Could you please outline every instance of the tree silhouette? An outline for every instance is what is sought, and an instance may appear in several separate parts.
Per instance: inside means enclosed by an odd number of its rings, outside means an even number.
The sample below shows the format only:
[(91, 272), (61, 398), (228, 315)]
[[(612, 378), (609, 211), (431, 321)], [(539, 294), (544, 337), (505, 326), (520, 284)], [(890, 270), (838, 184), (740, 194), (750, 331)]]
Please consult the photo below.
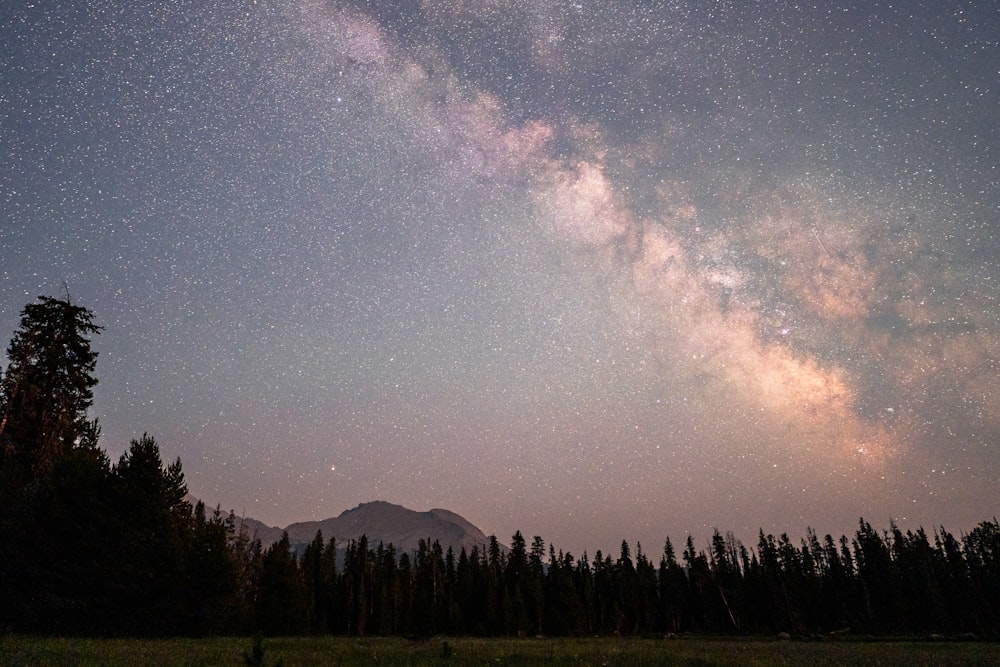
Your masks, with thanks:
[(87, 428), (86, 412), (92, 403), (97, 353), (91, 349), (89, 335), (99, 333), (102, 328), (94, 324), (92, 311), (64, 300), (42, 295), (37, 303), (29, 304), (23, 310), (19, 328), (7, 349), (8, 365), (0, 386), (0, 465), (14, 473), (34, 478), (48, 473), (63, 454), (76, 444)]
[(309, 627), (307, 598), (297, 557), (292, 553), (287, 531), (280, 540), (272, 545), (264, 552), (261, 563), (260, 580), (260, 590), (257, 607), (258, 632), (266, 636), (285, 636), (306, 633)]
[(186, 604), (185, 597), (186, 563), (193, 536), (192, 506), (185, 499), (187, 490), (179, 458), (169, 465), (163, 465), (157, 441), (145, 434), (132, 442), (113, 469), (111, 495), (114, 504), (116, 576), (111, 582), (115, 593), (115, 604), (120, 623), (132, 634), (171, 634), (179, 631)]
[[(89, 336), (100, 332), (89, 310), (64, 300), (43, 296), (23, 309), (19, 326), (7, 349), (8, 366), (0, 382), (0, 547), (0, 624), (74, 631), (92, 622), (82, 602), (98, 595), (93, 588), (104, 563), (95, 533), (102, 531), (105, 505), (99, 497), (108, 473), (108, 461), (95, 444), (100, 430), (96, 422), (88, 422), (86, 413), (91, 404), (97, 353), (91, 350)], [(76, 521), (65, 524), (71, 514)]]

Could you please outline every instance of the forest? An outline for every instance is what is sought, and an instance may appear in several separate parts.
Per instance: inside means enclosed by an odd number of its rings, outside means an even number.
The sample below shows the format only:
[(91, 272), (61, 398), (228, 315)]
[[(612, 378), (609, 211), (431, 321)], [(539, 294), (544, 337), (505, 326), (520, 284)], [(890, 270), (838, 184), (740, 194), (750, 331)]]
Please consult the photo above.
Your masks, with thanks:
[(365, 537), (343, 543), (319, 533), (300, 554), (292, 549), (287, 537), (265, 548), (233, 515), (189, 503), (181, 462), (164, 463), (154, 437), (135, 439), (116, 463), (99, 446), (100, 424), (90, 418), (97, 357), (89, 338), (101, 332), (89, 310), (66, 299), (43, 296), (25, 307), (7, 351), (7, 365), (0, 386), (0, 631), (93, 636), (321, 635), (630, 636), (675, 636), (685, 634), (826, 636), (887, 635), (1000, 638), (1000, 524), (995, 517), (956, 537), (942, 527), (903, 532), (893, 524), (879, 532), (862, 518), (853, 536), (820, 536), (810, 530), (801, 540), (761, 533), (752, 547), (716, 530), (703, 548), (690, 536), (676, 549), (669, 537), (655, 555), (623, 541), (617, 554), (570, 555), (536, 535), (529, 542), (517, 531), (506, 550), (494, 535), (483, 547), (457, 553), (428, 538), (414, 552), (399, 552), (390, 544), (370, 544)]

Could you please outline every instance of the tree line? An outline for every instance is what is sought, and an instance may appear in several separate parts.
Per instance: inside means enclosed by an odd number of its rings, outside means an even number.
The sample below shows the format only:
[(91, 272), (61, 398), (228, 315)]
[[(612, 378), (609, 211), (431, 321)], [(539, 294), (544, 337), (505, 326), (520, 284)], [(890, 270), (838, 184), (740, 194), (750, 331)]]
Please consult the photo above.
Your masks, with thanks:
[(679, 555), (669, 537), (655, 557), (623, 540), (618, 553), (574, 556), (535, 536), (529, 543), (518, 531), (506, 550), (493, 535), (485, 545), (456, 553), (427, 538), (411, 553), (362, 538), (341, 543), (320, 533), (303, 549), (293, 549), (287, 536), (266, 548), (232, 515), (189, 503), (180, 460), (165, 464), (154, 439), (144, 434), (114, 464), (99, 446), (100, 425), (86, 416), (92, 401), (96, 356), (88, 337), (100, 332), (90, 311), (65, 299), (43, 297), (26, 307), (7, 352), (8, 364), (0, 386), (0, 630), (92, 635), (335, 634), (364, 635), (665, 635), (686, 633), (827, 635), (841, 633), (1000, 636), (1000, 524), (995, 517), (957, 538), (943, 528), (904, 532), (894, 525), (880, 532), (862, 519), (852, 537), (819, 536), (811, 530), (800, 540), (760, 533), (757, 545), (748, 547), (730, 533), (715, 532), (703, 548), (688, 536)]

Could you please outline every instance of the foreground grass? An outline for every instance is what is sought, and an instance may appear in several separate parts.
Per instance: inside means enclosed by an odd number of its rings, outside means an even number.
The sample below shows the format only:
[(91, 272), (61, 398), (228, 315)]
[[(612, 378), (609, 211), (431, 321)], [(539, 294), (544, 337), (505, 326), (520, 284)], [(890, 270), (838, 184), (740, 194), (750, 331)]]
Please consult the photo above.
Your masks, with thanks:
[[(837, 665), (903, 665), (910, 667), (949, 665), (1000, 665), (1000, 644), (972, 643), (887, 641), (873, 642), (805, 642), (746, 639), (687, 638), (676, 641), (604, 638), (572, 639), (505, 639), (437, 638), (425, 641), (410, 641), (398, 638), (277, 638), (265, 640), (264, 664), (271, 667), (280, 661), (284, 667), (312, 665), (490, 665), (658, 665), (705, 666), (806, 665), (819, 667)], [(253, 640), (242, 638), (124, 640), (50, 638), (0, 636), (0, 665), (5, 666), (186, 666), (244, 666), (244, 653), (249, 653)]]

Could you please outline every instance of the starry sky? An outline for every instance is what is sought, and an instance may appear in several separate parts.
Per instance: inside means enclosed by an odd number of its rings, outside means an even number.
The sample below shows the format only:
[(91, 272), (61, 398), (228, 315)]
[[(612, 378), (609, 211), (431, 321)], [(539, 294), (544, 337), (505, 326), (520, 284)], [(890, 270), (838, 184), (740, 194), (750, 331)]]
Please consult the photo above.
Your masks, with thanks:
[(40, 294), (65, 295), (92, 309), (101, 326), (95, 407), (112, 460), (145, 431), (155, 436), (166, 459), (180, 457), (193, 495), (274, 525), (330, 517), (369, 499), (453, 510), (505, 541), (517, 529), (573, 552), (615, 549), (623, 538), (657, 555), (666, 537), (706, 542), (715, 526), (753, 544), (758, 532), (851, 534), (861, 516), (878, 526), (970, 528), (1000, 512), (1000, 6), (992, 2), (608, 2), (601, 0), (296, 0), (136, 2), (48, 0), (4, 3), (0, 11), (0, 332), (9, 341), (23, 306)]

